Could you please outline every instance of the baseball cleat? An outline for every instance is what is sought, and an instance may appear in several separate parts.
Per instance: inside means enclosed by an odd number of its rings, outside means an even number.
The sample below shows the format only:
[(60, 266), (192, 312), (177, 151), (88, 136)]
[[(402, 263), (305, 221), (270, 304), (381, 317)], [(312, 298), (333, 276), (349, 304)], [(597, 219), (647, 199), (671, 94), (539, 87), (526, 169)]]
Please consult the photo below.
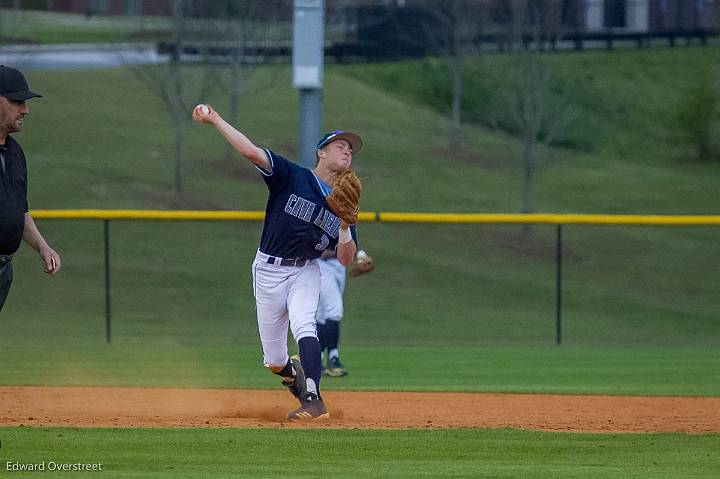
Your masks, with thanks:
[(297, 398), (300, 402), (302, 404), (301, 398), (307, 393), (306, 388), (306, 378), (301, 363), (300, 357), (296, 355), (289, 357), (295, 374), (295, 377), (289, 381), (285, 378), (281, 379), (282, 384), (287, 387), (293, 396)]
[(313, 393), (309, 392), (305, 395), (305, 399), (301, 401), (302, 407), (290, 412), (287, 416), (290, 421), (296, 421), (315, 420), (328, 419), (330, 415), (325, 406), (323, 400)]
[(338, 357), (334, 357), (329, 359), (327, 369), (325, 370), (325, 374), (332, 377), (340, 377), (345, 376), (348, 374), (346, 370), (343, 366)]

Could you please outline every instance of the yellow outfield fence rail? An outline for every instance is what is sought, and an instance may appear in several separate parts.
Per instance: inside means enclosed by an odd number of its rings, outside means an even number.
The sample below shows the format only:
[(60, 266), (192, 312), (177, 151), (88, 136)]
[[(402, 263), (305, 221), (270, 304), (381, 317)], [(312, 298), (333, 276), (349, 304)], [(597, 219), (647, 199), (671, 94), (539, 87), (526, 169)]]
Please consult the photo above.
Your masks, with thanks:
[[(662, 226), (720, 226), (720, 215), (610, 215), (588, 214), (461, 214), (439, 213), (365, 212), (361, 212), (358, 219), (362, 222), (414, 223), (473, 224), (511, 224), (594, 225)], [(168, 220), (191, 221), (262, 221), (265, 215), (263, 211), (196, 211), (174, 210), (120, 210), (71, 209), (67, 210), (34, 210), (30, 212), (35, 219), (83, 219), (106, 220)]]
[(77, 209), (73, 210), (32, 210), (31, 215), (36, 219), (83, 219), (106, 220), (168, 220), (197, 221), (259, 221), (264, 219), (265, 213), (261, 211), (195, 211), (173, 210), (108, 210), (86, 209)]
[(385, 222), (467, 224), (529, 224), (576, 225), (586, 224), (595, 225), (627, 225), (650, 226), (720, 226), (720, 215), (715, 216), (647, 215), (600, 215), (578, 214), (453, 214), (431, 213), (395, 213), (387, 212), (378, 214), (379, 221)]
[[(720, 215), (600, 215), (578, 214), (464, 214), (430, 213), (374, 212), (361, 212), (358, 219), (362, 222), (406, 223), (452, 224), (535, 224), (554, 225), (556, 230), (556, 342), (559, 346), (562, 341), (562, 231), (564, 225), (604, 225), (685, 227), (692, 226), (720, 226)], [(119, 210), (76, 209), (72, 210), (32, 210), (31, 214), (35, 219), (62, 220), (102, 220), (104, 227), (106, 342), (111, 343), (110, 250), (110, 232), (109, 225), (111, 220), (188, 221), (262, 221), (265, 217), (264, 211), (193, 211), (171, 210)]]

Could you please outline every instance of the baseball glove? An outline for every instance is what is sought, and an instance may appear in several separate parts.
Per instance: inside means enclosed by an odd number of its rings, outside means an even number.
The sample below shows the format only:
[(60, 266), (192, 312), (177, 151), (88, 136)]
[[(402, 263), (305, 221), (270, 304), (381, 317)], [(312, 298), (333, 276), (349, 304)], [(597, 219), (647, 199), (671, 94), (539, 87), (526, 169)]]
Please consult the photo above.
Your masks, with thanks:
[(345, 223), (348, 225), (356, 224), (358, 220), (359, 204), (360, 194), (362, 190), (362, 186), (360, 180), (357, 175), (352, 169), (348, 169), (339, 175), (335, 180), (331, 194), (327, 198), (327, 202), (332, 211)]
[(374, 262), (372, 257), (366, 254), (363, 250), (359, 250), (354, 260), (348, 267), (348, 274), (352, 277), (357, 277), (362, 275), (368, 273), (372, 272), (375, 268)]

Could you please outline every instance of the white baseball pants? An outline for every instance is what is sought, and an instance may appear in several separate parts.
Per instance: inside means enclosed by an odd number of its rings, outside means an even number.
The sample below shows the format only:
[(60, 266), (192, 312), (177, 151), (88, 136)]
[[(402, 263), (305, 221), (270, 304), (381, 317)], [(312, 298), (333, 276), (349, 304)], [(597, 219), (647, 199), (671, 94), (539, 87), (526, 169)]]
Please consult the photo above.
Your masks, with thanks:
[(343, 317), (344, 311), (343, 295), (345, 286), (346, 274), (346, 268), (335, 258), (318, 261), (321, 275), (320, 298), (316, 318), (317, 322), (322, 325), (328, 320), (340, 321)]
[(287, 343), (288, 328), (290, 329), (296, 342), (305, 337), (317, 337), (315, 319), (320, 293), (320, 270), (316, 259), (303, 266), (283, 266), (267, 263), (268, 255), (258, 251), (252, 266), (254, 296), (256, 301), (257, 322), (264, 355), (264, 363), (266, 367), (283, 367), (289, 359)]

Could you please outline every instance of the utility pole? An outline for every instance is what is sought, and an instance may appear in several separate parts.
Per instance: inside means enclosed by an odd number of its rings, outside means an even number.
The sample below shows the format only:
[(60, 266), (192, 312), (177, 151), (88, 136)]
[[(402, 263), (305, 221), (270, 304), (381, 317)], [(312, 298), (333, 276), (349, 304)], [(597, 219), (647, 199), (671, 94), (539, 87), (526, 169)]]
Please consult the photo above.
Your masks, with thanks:
[(315, 168), (315, 147), (322, 134), (322, 107), (324, 56), (324, 0), (294, 0), (293, 35), (293, 87), (299, 89), (299, 123), (298, 158), (301, 165), (310, 168)]

